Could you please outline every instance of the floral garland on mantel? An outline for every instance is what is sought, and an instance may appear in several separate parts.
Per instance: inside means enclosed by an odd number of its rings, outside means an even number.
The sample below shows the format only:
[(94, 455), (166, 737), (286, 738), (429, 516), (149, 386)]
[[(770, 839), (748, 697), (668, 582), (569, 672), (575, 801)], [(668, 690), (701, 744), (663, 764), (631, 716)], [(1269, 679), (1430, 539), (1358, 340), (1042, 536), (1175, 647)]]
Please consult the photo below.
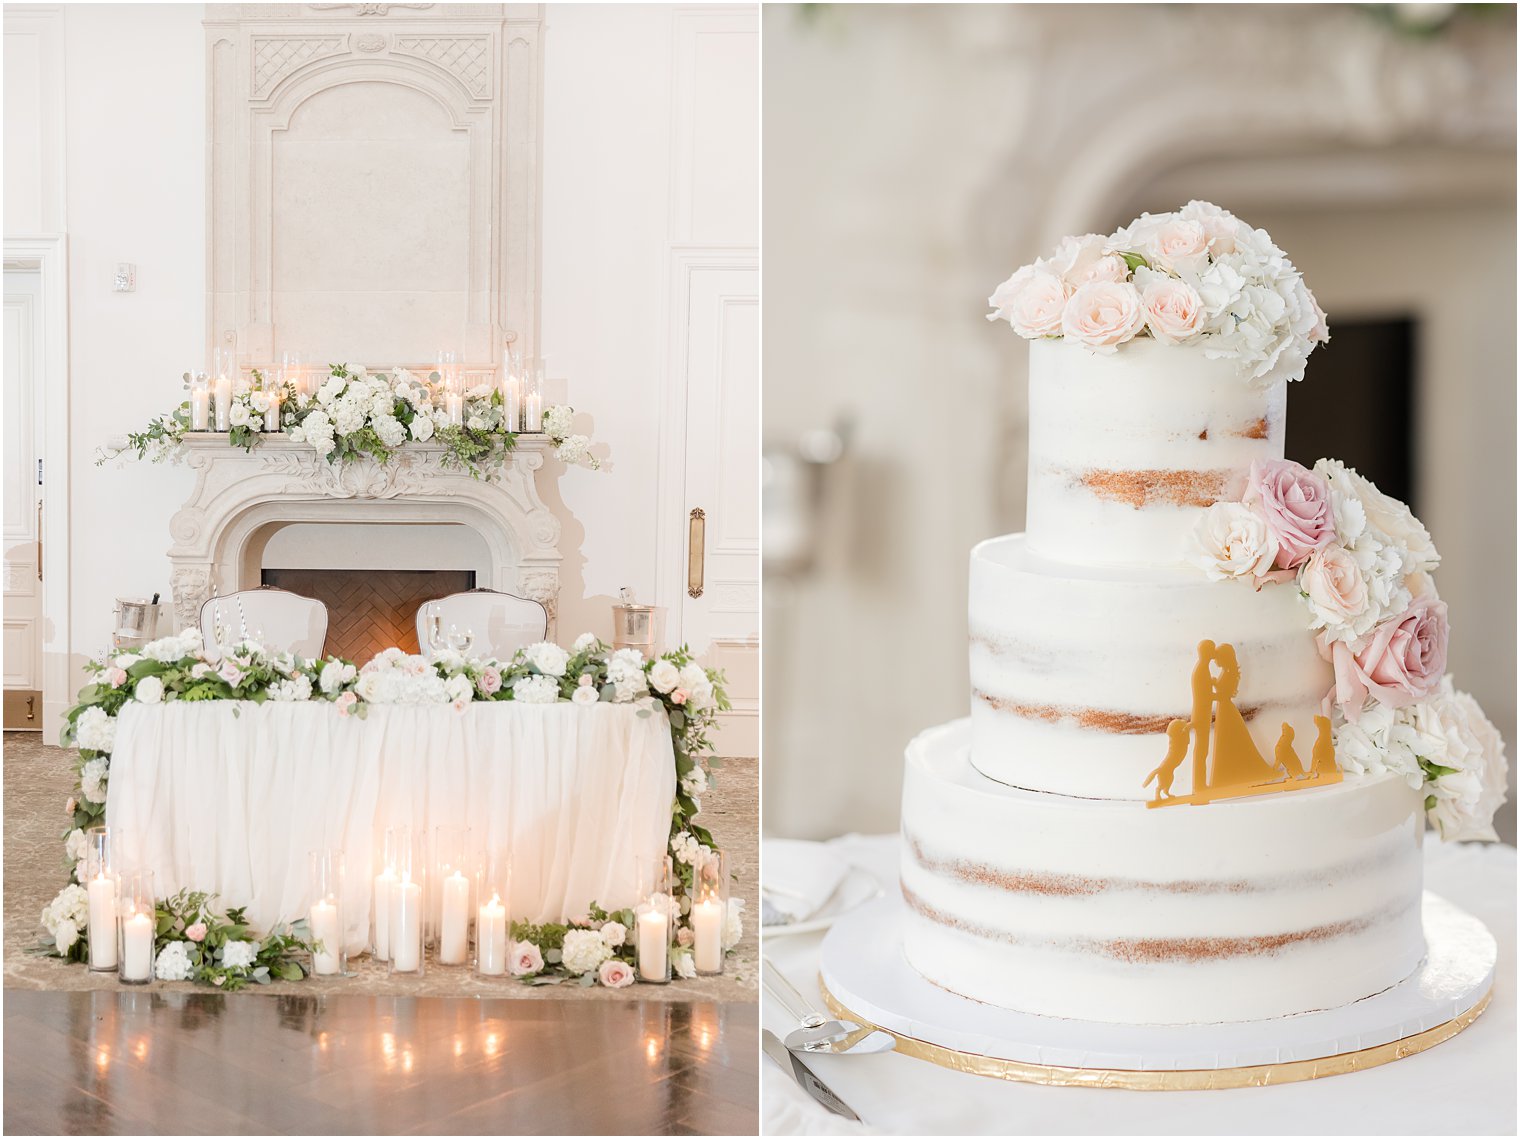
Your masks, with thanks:
[[(678, 779), (668, 845), (675, 871), (670, 905), (676, 916), (677, 944), (672, 953), (672, 970), (684, 979), (695, 975), (689, 912), (695, 868), (717, 848), (710, 831), (695, 822), (714, 762), (709, 734), (719, 712), (730, 708), (722, 672), (701, 667), (685, 647), (650, 661), (634, 649), (613, 650), (590, 633), (578, 638), (570, 651), (546, 641), (519, 650), (510, 661), (471, 659), (449, 650), (430, 660), (389, 648), (361, 668), (337, 656), (314, 662), (244, 640), (219, 661), (208, 660), (198, 629), (148, 643), (140, 653), (123, 653), (86, 665), (93, 676), (67, 714), (64, 743), (77, 745), (77, 788), (65, 806), (72, 825), (63, 838), (71, 881), (41, 914), (52, 944), (46, 951), (71, 961), (86, 961), (89, 935), (87, 893), (78, 882), (88, 828), (104, 825), (110, 760), (119, 712), (128, 703), (222, 700), (332, 703), (338, 715), (364, 718), (370, 704), (449, 704), (461, 712), (473, 701), (557, 702), (634, 704), (640, 716), (664, 714), (670, 727)], [(256, 938), (239, 909), (219, 910), (211, 894), (184, 892), (158, 904), (156, 975), (160, 980), (194, 980), (227, 988), (305, 976), (304, 957), (311, 949), (304, 919)], [(530, 984), (577, 982), (623, 988), (634, 980), (634, 948), (626, 934), (635, 921), (631, 910), (609, 912), (594, 903), (568, 923), (536, 925), (514, 921), (510, 974)], [(723, 932), (723, 949), (730, 952), (741, 938), (744, 900), (732, 898)]]
[[(368, 459), (384, 464), (409, 442), (441, 444), (445, 449), (443, 464), (464, 469), (477, 476), (505, 462), (516, 443), (517, 433), (506, 427), (502, 393), (495, 384), (482, 384), (463, 392), (462, 424), (452, 424), (446, 410), (434, 401), (437, 372), (424, 381), (403, 368), (370, 374), (365, 367), (334, 364), (315, 392), (307, 393), (286, 382), (277, 392), (264, 389), (264, 376), (257, 370), (233, 383), (228, 444), (251, 452), (264, 438), (265, 412), (278, 394), (280, 430), (294, 442), (309, 444), (331, 464)], [(126, 447), (103, 447), (97, 455), (97, 466), (132, 451), (135, 458), (158, 462), (178, 459), (192, 423), (189, 399), (172, 411), (154, 418), (143, 431), (128, 433)], [(543, 411), (543, 431), (554, 445), (556, 457), (569, 464), (598, 470), (601, 461), (590, 453), (591, 439), (571, 432), (573, 407), (551, 404)]]

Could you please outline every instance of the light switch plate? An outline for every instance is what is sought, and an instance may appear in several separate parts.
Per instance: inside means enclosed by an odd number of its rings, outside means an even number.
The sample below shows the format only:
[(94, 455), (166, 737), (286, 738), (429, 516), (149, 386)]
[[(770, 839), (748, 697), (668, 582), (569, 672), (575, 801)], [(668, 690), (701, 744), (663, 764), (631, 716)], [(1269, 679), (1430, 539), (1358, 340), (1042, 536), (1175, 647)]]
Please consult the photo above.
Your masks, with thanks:
[(117, 263), (113, 282), (114, 292), (135, 292), (135, 263)]

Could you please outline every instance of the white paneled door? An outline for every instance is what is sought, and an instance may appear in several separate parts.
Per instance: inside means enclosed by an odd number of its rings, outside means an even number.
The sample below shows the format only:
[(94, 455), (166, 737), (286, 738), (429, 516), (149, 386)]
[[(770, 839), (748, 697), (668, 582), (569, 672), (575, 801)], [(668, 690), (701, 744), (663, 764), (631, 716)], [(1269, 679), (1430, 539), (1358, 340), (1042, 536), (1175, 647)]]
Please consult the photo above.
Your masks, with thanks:
[(42, 704), (42, 571), (40, 459), (41, 427), (41, 401), (37, 390), (41, 275), (39, 271), (7, 270), (4, 275), (4, 502), (3, 519), (4, 571), (4, 727), (8, 730), (41, 730), (44, 722)]
[(734, 710), (723, 718), (717, 743), (719, 755), (758, 756), (759, 734), (759, 444), (759, 273), (753, 249), (704, 249), (679, 250), (676, 255), (673, 395), (684, 398), (676, 422), (684, 420), (683, 516), (685, 547), (680, 561), (679, 636), (709, 665), (725, 670)]

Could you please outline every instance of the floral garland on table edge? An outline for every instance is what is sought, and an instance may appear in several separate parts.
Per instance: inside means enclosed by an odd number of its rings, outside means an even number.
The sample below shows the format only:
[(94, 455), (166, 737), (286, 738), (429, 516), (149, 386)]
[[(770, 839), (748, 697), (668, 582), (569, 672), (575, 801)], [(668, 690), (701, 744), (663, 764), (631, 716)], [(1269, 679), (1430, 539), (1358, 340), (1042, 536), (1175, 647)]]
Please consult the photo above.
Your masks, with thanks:
[(1166, 344), (1194, 344), (1208, 357), (1236, 359), (1253, 382), (1264, 387), (1281, 380), (1300, 380), (1313, 347), (1330, 339), (1325, 314), (1291, 262), (1265, 231), (1250, 226), (1211, 203), (1194, 200), (1176, 212), (1143, 216), (1109, 236), (1094, 234), (1063, 238), (1052, 254), (1018, 270), (990, 296), (991, 320), (1005, 319), (1025, 339), (1068, 338), (1093, 351), (1108, 354), (1130, 340), (1145, 336)]
[[(445, 447), (444, 463), (478, 475), (504, 462), (516, 444), (517, 434), (504, 426), (503, 396), (495, 384), (481, 384), (465, 392), (462, 425), (451, 425), (447, 411), (434, 403), (431, 386), (401, 367), (390, 373), (369, 373), (363, 366), (334, 365), (314, 393), (298, 394), (293, 385), (286, 382), (279, 390), (281, 430), (293, 441), (308, 443), (331, 464), (370, 458), (384, 464), (407, 442), (437, 442)], [(192, 423), (189, 400), (151, 421), (145, 430), (127, 434), (127, 446), (102, 448), (98, 454), (97, 466), (129, 452), (154, 462), (177, 459)], [(241, 376), (234, 382), (230, 416), (229, 444), (251, 452), (264, 437), (263, 424), (272, 394), (262, 388), (264, 376), (257, 369), (251, 373), (258, 386)], [(591, 439), (571, 432), (573, 409), (566, 405), (549, 405), (543, 412), (543, 430), (555, 446), (555, 455), (568, 464), (600, 469), (600, 460), (590, 453)]]
[(1508, 789), (1504, 740), (1470, 694), (1456, 690), (1445, 670), (1449, 630), (1446, 605), (1439, 599), (1432, 574), (1441, 561), (1428, 532), (1407, 507), (1337, 460), (1320, 459), (1311, 470), (1291, 460), (1257, 460), (1251, 465), (1242, 501), (1213, 503), (1202, 515), (1188, 557), (1213, 580), (1235, 579), (1256, 585), (1292, 581), (1308, 611), (1321, 656), (1334, 667), (1335, 684), (1326, 701), (1333, 709), (1335, 753), (1341, 768), (1358, 773), (1397, 773), (1423, 794), (1426, 814), (1445, 840), (1498, 840), (1491, 822)]
[[(64, 836), (66, 862), (77, 880), (86, 845), (85, 828), (103, 825), (110, 756), (119, 712), (126, 703), (218, 700), (331, 702), (339, 715), (365, 718), (369, 704), (450, 704), (460, 712), (473, 701), (634, 703), (643, 717), (662, 710), (670, 727), (678, 780), (668, 846), (676, 874), (669, 902), (678, 928), (672, 968), (682, 979), (695, 976), (689, 913), (695, 868), (717, 849), (710, 832), (695, 822), (715, 759), (709, 734), (719, 712), (730, 708), (722, 673), (699, 666), (685, 647), (650, 661), (633, 649), (614, 650), (589, 633), (578, 639), (570, 651), (547, 641), (520, 649), (509, 663), (443, 651), (433, 661), (390, 648), (360, 668), (338, 657), (312, 662), (243, 641), (218, 663), (207, 660), (199, 630), (188, 631), (86, 666), (94, 676), (67, 714), (64, 742), (76, 744), (78, 787), (66, 805), (72, 824)], [(213, 896), (183, 891), (158, 906), (157, 936), (162, 943), (154, 967), (158, 979), (207, 981), (228, 988), (275, 979), (298, 979), (307, 972), (295, 955), (312, 951), (303, 919), (254, 942), (240, 909), (217, 912)], [(594, 903), (570, 922), (537, 925), (514, 921), (510, 974), (533, 985), (574, 980), (620, 988), (634, 981), (634, 947), (626, 936), (634, 921), (632, 910), (608, 911)], [(85, 961), (89, 934), (86, 892), (73, 881), (42, 911), (53, 954), (74, 961)], [(730, 952), (742, 937), (743, 899), (732, 898), (723, 932), (723, 949)]]

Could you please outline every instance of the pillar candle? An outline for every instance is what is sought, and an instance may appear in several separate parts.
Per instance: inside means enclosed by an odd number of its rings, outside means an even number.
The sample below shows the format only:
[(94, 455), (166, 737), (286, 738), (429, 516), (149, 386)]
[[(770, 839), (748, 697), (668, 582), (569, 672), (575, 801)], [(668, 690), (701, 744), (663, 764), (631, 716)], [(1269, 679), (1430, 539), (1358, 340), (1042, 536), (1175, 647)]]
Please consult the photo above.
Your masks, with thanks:
[(319, 944), (313, 956), (313, 973), (320, 975), (331, 975), (339, 973), (339, 958), (342, 934), (338, 918), (338, 906), (326, 900), (319, 900), (310, 909), (309, 918), (312, 940)]
[(209, 388), (203, 386), (192, 388), (191, 393), (191, 429), (195, 431), (209, 431), (209, 403), (210, 397)]
[(508, 946), (506, 910), (496, 894), (489, 901), (479, 907), (477, 925), (477, 939), (478, 971), (484, 975), (500, 975), (505, 972)]
[(443, 964), (462, 964), (466, 962), (468, 946), (468, 910), (470, 887), (469, 880), (457, 870), (443, 881), (438, 961)]
[(391, 934), (389, 947), (394, 968), (398, 971), (409, 972), (419, 969), (420, 960), (422, 896), (420, 884), (404, 879), (393, 884), (390, 905)]
[(91, 969), (110, 970), (117, 967), (116, 908), (116, 884), (113, 879), (104, 875), (100, 875), (90, 881), (87, 887), (88, 902), (89, 954), (89, 964)]
[(517, 376), (510, 376), (504, 385), (503, 408), (505, 426), (507, 430), (515, 433), (521, 430), (522, 416), (522, 406), (520, 382)]
[(232, 381), (227, 375), (218, 375), (216, 382), (215, 406), (216, 430), (222, 432), (230, 431), (230, 406), (232, 399)]
[(697, 903), (691, 910), (691, 921), (693, 936), (694, 963), (697, 970), (704, 973), (715, 973), (720, 971), (722, 958), (722, 933), (724, 921), (722, 900), (713, 899)]
[(534, 433), (542, 431), (542, 398), (538, 391), (528, 393), (525, 403), (524, 431)]
[(263, 430), (267, 433), (280, 431), (280, 390), (276, 388), (269, 391), (269, 405), (264, 414), (264, 421)]
[(646, 909), (637, 914), (637, 963), (639, 975), (643, 980), (664, 981), (668, 978), (669, 924), (667, 916), (658, 909)]
[(374, 883), (374, 947), (376, 960), (385, 961), (389, 959), (391, 890), (397, 879), (394, 869), (388, 868), (376, 877)]
[(146, 981), (152, 979), (155, 923), (153, 914), (139, 910), (122, 922), (122, 958), (119, 975), (123, 981)]
[(458, 426), (463, 424), (463, 396), (456, 393), (450, 392), (445, 394), (445, 406), (450, 425)]

